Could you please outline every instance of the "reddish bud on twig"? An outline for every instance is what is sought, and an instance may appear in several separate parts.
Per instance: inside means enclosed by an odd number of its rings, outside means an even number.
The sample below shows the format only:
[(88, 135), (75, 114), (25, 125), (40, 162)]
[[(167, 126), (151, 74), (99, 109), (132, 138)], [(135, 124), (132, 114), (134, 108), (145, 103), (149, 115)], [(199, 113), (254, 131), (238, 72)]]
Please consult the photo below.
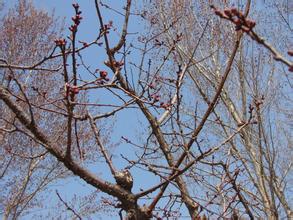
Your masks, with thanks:
[(76, 14), (78, 15), (73, 16), (72, 19), (73, 20), (75, 24), (80, 24), (80, 20), (82, 20), (82, 16), (81, 18), (80, 14)]
[(159, 95), (155, 96), (154, 101), (154, 102), (158, 102), (160, 100), (160, 96)]
[(251, 29), (255, 27), (256, 23), (255, 21), (248, 19), (246, 21), (245, 19), (247, 27)]
[(57, 46), (62, 47), (60, 46), (65, 46), (66, 44), (66, 40), (62, 38), (58, 39), (57, 39), (54, 41), (56, 45)]
[(154, 102), (158, 102), (160, 99), (160, 95), (156, 94), (152, 94), (151, 97), (151, 99), (152, 97)]
[(100, 77), (104, 79), (106, 78), (108, 73), (105, 71), (100, 71)]
[(155, 87), (155, 86), (152, 82), (150, 85), (149, 83), (149, 88), (152, 89), (156, 88)]
[(171, 105), (169, 104), (171, 103), (167, 103), (161, 102), (160, 105), (160, 107), (166, 109), (164, 110), (169, 110)]
[(77, 25), (75, 23), (73, 26), (72, 24), (69, 28), (70, 31), (75, 32), (77, 31)]
[(293, 56), (293, 50), (290, 50), (287, 52), (289, 56)]
[(235, 8), (227, 8), (223, 11), (220, 10), (213, 6), (211, 6), (211, 7), (216, 15), (222, 18), (229, 20), (235, 24), (235, 30), (237, 31), (241, 30), (247, 33), (248, 33), (255, 27), (256, 23), (254, 20), (248, 19), (243, 15), (243, 13)]
[(229, 17), (232, 17), (232, 13), (230, 9), (225, 9), (224, 12), (225, 15)]
[(237, 26), (241, 27), (242, 23), (240, 19), (236, 18), (234, 21), (234, 24)]
[(109, 67), (111, 68), (114, 67), (118, 67), (119, 68), (124, 65), (124, 62), (122, 61), (115, 61), (113, 60), (112, 62), (113, 66), (112, 66), (110, 61), (108, 60), (103, 62), (105, 63), (104, 64)]
[(124, 63), (123, 61), (118, 61), (116, 62), (115, 60), (114, 65), (116, 67), (121, 67), (125, 64)]
[(69, 27), (69, 29), (71, 32), (75, 32), (77, 31), (77, 27), (80, 23), (80, 22), (82, 19), (83, 18), (79, 15), (83, 12), (79, 11), (79, 6), (76, 2), (76, 4), (72, 4), (73, 8), (74, 7), (76, 15), (75, 13), (75, 16), (72, 17), (72, 21), (75, 23)]
[(65, 83), (64, 89), (66, 94), (66, 98), (70, 93), (73, 94), (74, 94), (74, 95), (79, 93), (79, 89), (78, 86), (72, 86), (68, 83)]
[(232, 15), (238, 16), (236, 15), (238, 15), (238, 11), (237, 8), (233, 7), (232, 9), (231, 7), (231, 11)]
[(73, 94), (78, 94), (79, 92), (79, 88), (76, 86), (72, 86), (70, 90)]

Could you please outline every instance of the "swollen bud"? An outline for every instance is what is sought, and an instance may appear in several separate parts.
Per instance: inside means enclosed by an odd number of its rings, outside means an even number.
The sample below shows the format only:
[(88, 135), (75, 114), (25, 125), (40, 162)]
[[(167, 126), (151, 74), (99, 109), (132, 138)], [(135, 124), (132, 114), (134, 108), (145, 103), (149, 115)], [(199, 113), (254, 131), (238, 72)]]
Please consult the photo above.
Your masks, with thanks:
[(108, 73), (105, 71), (100, 71), (100, 77), (104, 79), (105, 79)]
[(287, 52), (289, 56), (293, 56), (293, 50), (290, 50)]

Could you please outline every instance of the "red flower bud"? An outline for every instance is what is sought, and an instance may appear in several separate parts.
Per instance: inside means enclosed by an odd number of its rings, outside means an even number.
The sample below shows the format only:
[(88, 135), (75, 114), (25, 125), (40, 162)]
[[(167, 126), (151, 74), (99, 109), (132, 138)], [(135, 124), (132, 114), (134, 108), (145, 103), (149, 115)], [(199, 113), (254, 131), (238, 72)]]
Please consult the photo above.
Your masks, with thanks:
[(54, 41), (56, 44), (56, 46), (65, 46), (66, 44), (66, 40), (64, 39), (57, 39)]
[(105, 79), (108, 73), (105, 71), (100, 71), (100, 77), (104, 79)]
[(79, 93), (79, 88), (76, 86), (72, 86), (71, 91), (72, 93), (77, 94)]
[(225, 9), (224, 12), (224, 14), (228, 16), (228, 17), (232, 17), (232, 14), (230, 9)]
[(237, 18), (233, 21), (236, 26), (241, 26), (242, 24), (241, 20)]
[[(114, 66), (116, 67), (120, 67), (124, 65), (124, 62), (122, 61), (113, 61)], [(109, 66), (110, 66), (110, 65), (109, 64)]]
[(160, 99), (160, 95), (154, 95), (154, 102), (158, 102)]
[(77, 31), (77, 24), (73, 24), (75, 25), (71, 25), (69, 28), (70, 31), (75, 32)]
[(150, 85), (149, 83), (149, 88), (152, 89), (156, 88), (155, 87), (155, 85), (151, 83)]
[(255, 21), (248, 19), (244, 22), (246, 22), (247, 27), (251, 29), (255, 27), (256, 23)]
[(238, 8), (231, 8), (231, 11), (232, 15), (237, 15), (239, 13), (237, 9)]
[(170, 103), (166, 103), (162, 102), (160, 103), (160, 107), (165, 109), (168, 110), (170, 109)]
[(289, 56), (293, 56), (293, 50), (290, 50), (287, 52)]

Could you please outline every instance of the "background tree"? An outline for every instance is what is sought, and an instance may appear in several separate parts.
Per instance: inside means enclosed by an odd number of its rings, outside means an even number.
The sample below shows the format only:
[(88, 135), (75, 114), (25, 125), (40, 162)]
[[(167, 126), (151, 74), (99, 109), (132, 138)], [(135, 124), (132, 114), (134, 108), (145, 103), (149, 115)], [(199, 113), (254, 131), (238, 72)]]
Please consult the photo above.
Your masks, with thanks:
[[(35, 63), (39, 62), (56, 49), (54, 41), (62, 33), (62, 25), (60, 21), (56, 19), (54, 14), (49, 14), (45, 11), (37, 10), (30, 1), (21, 0), (2, 17), (1, 26), (0, 41), (1, 49), (0, 54), (2, 67), (0, 77), (1, 85), (7, 87), (15, 96), (15, 100), (22, 108), (27, 105), (20, 100), (27, 99), (40, 110), (33, 113), (34, 120), (39, 123), (44, 131), (60, 142), (62, 142), (61, 135), (63, 130), (64, 120), (61, 116), (52, 116), (49, 109), (46, 108), (46, 103), (53, 99), (60, 99), (59, 90), (64, 86), (59, 82), (60, 78), (59, 68), (61, 64), (60, 59), (56, 59), (48, 61), (40, 68), (34, 68)], [(34, 137), (30, 134), (23, 132), (23, 128), (16, 119), (16, 115), (9, 111), (1, 101), (1, 118), (0, 122), (1, 126), (0, 134), (1, 154), (1, 207), (4, 219), (15, 219), (22, 215), (30, 213), (33, 208), (44, 207), (41, 201), (46, 194), (40, 193), (46, 189), (48, 184), (57, 178), (61, 178), (68, 176), (68, 172), (60, 167), (59, 163), (46, 152), (39, 142), (33, 141)], [(54, 129), (47, 125), (54, 122)]]
[[(52, 42), (61, 30), (54, 15), (50, 15), (46, 12), (36, 10), (33, 6), (31, 2), (23, 1), (19, 1), (19, 3), (4, 16), (1, 21), (0, 43), (1, 47), (1, 65), (8, 67), (1, 70), (0, 78), (2, 86), (9, 88), (18, 98), (14, 99), (22, 106), (26, 105), (20, 101), (23, 97), (33, 101), (37, 105), (42, 105), (46, 99), (54, 95), (56, 88), (50, 89), (57, 77), (56, 71), (53, 72), (45, 70), (48, 66), (53, 69), (58, 67), (59, 60), (51, 61), (43, 68), (44, 70), (29, 68), (17, 68), (15, 69), (11, 66), (31, 66), (55, 47)], [(41, 148), (40, 143), (35, 143), (32, 137), (22, 132), (22, 126), (16, 121), (16, 115), (9, 111), (1, 101), (1, 128), (0, 133), (1, 155), (1, 210), (3, 210), (3, 219), (16, 219), (21, 215), (29, 213), (30, 209), (41, 206), (42, 196), (35, 196), (47, 187), (48, 184), (57, 177), (64, 175), (64, 169), (58, 169), (58, 163), (48, 157), (46, 152)], [(40, 123), (44, 123), (42, 127), (49, 133), (56, 136), (46, 125), (49, 119), (49, 114), (39, 111), (34, 114), (34, 119)], [(57, 128), (58, 118), (53, 118), (56, 122)]]
[[(137, 2), (138, 13), (133, 9), (132, 0), (125, 0), (125, 6), (119, 9), (106, 2), (94, 1), (98, 24), (97, 33), (86, 43), (81, 32), (85, 14), (77, 3), (72, 5), (74, 13), (67, 38), (58, 36), (59, 30), (56, 21), (45, 13), (37, 11), (31, 4), (23, 0), (3, 20), (3, 30), (0, 36), (3, 48), (0, 61), (1, 73), (0, 97), (1, 101), (1, 146), (3, 190), (4, 199), (1, 203), (6, 218), (24, 216), (38, 205), (40, 195), (47, 195), (50, 183), (76, 176), (95, 189), (92, 196), (83, 196), (80, 203), (75, 199), (67, 202), (62, 196), (62, 187), (55, 194), (68, 213), (67, 218), (90, 218), (103, 211), (100, 204), (118, 209), (116, 216), (127, 219), (176, 219), (185, 217), (195, 219), (218, 218), (258, 218), (277, 219), (285, 216), (292, 217), (292, 205), (290, 193), (292, 177), (291, 96), (292, 63), (289, 59), (293, 54), (289, 49), (292, 32), (288, 7), (282, 1), (261, 3), (233, 1), (153, 1)], [(133, 23), (142, 21), (149, 32), (132, 36)], [(108, 21), (105, 12), (110, 13), (118, 20)], [(269, 6), (269, 14), (276, 14), (276, 19), (272, 20), (264, 9)], [(93, 63), (88, 55), (97, 57)], [(275, 42), (276, 47), (272, 47), (268, 42)], [(60, 211), (52, 215), (63, 216)], [(277, 43), (280, 38), (285, 43)]]
[[(210, 139), (228, 136), (231, 128), (243, 125), (251, 117), (249, 113), (253, 108), (256, 112), (254, 125), (247, 126), (240, 131), (240, 139), (235, 138), (229, 142), (230, 146), (219, 154), (214, 154), (215, 164), (204, 164), (199, 170), (207, 171), (219, 168), (218, 184), (199, 184), (205, 188), (214, 188), (215, 195), (219, 199), (218, 203), (224, 206), (223, 210), (227, 211), (226, 205), (231, 198), (226, 192), (219, 197), (219, 191), (218, 187), (222, 182), (221, 175), (227, 171), (227, 165), (232, 166), (234, 171), (242, 170), (243, 177), (239, 178), (239, 187), (243, 187), (244, 201), (239, 200), (248, 204), (250, 210), (262, 210), (262, 214), (253, 212), (253, 216), (264, 215), (268, 218), (278, 218), (281, 212), (280, 203), (287, 216), (292, 212), (290, 208), (290, 185), (291, 161), (283, 158), (292, 157), (291, 152), (292, 143), (289, 137), (291, 126), (287, 123), (292, 117), (287, 114), (293, 106), (286, 101), (291, 100), (289, 92), (292, 88), (290, 84), (290, 77), (284, 67), (275, 63), (273, 59), (287, 62), (276, 50), (285, 51), (284, 55), (290, 47), (290, 36), (292, 32), (289, 24), (292, 18), (285, 2), (266, 2), (266, 4), (250, 6), (250, 1), (242, 5), (238, 2), (228, 1), (224, 3), (213, 1), (214, 13), (223, 19), (211, 18), (211, 5), (198, 1), (154, 1), (148, 17), (154, 30), (154, 34), (159, 34), (155, 41), (161, 42), (161, 46), (175, 50), (173, 60), (179, 64), (191, 60), (194, 65), (187, 71), (197, 102), (203, 102), (209, 105), (213, 95), (223, 77), (223, 73), (227, 67), (233, 46), (233, 42), (240, 37), (230, 34), (239, 28), (252, 37), (243, 38), (238, 46), (237, 41), (234, 47), (239, 47), (230, 71), (230, 75), (226, 82), (217, 105), (213, 110), (214, 123), (210, 124), (212, 133), (205, 133)], [(248, 14), (250, 8), (249, 15), (270, 25), (257, 25), (252, 31), (248, 32), (238, 23), (242, 17)], [(268, 40), (278, 43), (276, 49), (272, 47), (265, 42), (261, 42), (254, 30), (258, 33), (271, 33), (265, 36)], [(281, 15), (273, 20), (266, 12)], [(179, 44), (173, 44), (179, 33), (182, 39)], [(200, 173), (196, 172), (189, 176), (200, 178)], [(236, 13), (239, 9), (245, 12), (242, 16)], [(233, 21), (230, 26), (224, 19)], [(247, 19), (245, 25), (254, 21)], [(207, 195), (203, 194), (201, 199), (207, 199)], [(212, 179), (216, 177), (215, 173), (211, 172)], [(237, 189), (231, 183), (233, 191)], [(254, 202), (257, 198), (261, 202)], [(281, 45), (280, 40), (286, 43)], [(248, 214), (249, 211), (243, 204)], [(203, 188), (203, 192), (209, 191)], [(192, 112), (193, 107), (188, 111)], [(280, 130), (285, 132), (280, 134)], [(197, 192), (195, 196), (200, 196)]]

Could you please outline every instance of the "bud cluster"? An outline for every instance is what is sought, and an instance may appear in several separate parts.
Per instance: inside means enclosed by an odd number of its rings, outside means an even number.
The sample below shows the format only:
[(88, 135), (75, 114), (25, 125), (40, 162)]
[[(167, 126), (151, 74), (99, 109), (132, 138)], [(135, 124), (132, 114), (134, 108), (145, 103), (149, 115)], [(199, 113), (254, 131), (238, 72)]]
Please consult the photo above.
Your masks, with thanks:
[(115, 69), (119, 69), (120, 70), (124, 64), (124, 62), (122, 61), (117, 61), (113, 60), (111, 65), (111, 62), (107, 60), (107, 61), (104, 62), (104, 64), (110, 68), (114, 67)]
[(169, 102), (161, 102), (160, 104), (160, 108), (164, 108), (166, 110), (170, 110), (171, 108), (171, 103)]
[(61, 39), (57, 39), (53, 42), (55, 42), (56, 46), (61, 47), (65, 47), (66, 43), (66, 40), (63, 38), (59, 38)]
[(65, 83), (65, 89), (66, 97), (67, 97), (72, 94), (75, 95), (79, 93), (79, 88), (76, 86), (68, 84), (70, 83)]
[(79, 9), (79, 5), (76, 3), (71, 5), (74, 7), (76, 15), (75, 13), (75, 16), (72, 17), (72, 21), (75, 23), (73, 24), (69, 27), (69, 29), (71, 32), (76, 32), (77, 30), (78, 24), (79, 26), (81, 19), (82, 21), (82, 17), (80, 16), (82, 12)]
[(107, 74), (109, 74), (105, 71), (104, 70), (100, 71), (100, 77), (103, 79), (107, 79)]
[[(153, 100), (153, 104), (154, 104), (160, 101), (161, 100), (161, 96), (157, 93), (153, 93), (155, 94), (150, 95), (150, 100)], [(169, 102), (160, 102), (159, 107), (159, 108), (163, 108), (167, 110), (170, 110), (171, 106), (171, 103)]]
[(256, 23), (254, 20), (248, 19), (244, 16), (242, 12), (235, 8), (227, 8), (223, 10), (223, 11), (219, 9), (212, 5), (211, 7), (216, 15), (222, 18), (229, 20), (235, 24), (235, 30), (237, 31), (241, 30), (247, 33), (249, 33), (255, 27)]
[(153, 100), (154, 103), (158, 102), (159, 101), (160, 101), (161, 96), (159, 94), (155, 93), (150, 96), (151, 100)]
[(110, 81), (110, 79), (106, 76), (108, 76), (108, 72), (104, 70), (102, 70), (96, 69), (95, 73), (96, 72), (99, 72), (100, 78), (99, 77), (96, 81), (97, 84), (102, 84), (102, 85), (106, 82)]

